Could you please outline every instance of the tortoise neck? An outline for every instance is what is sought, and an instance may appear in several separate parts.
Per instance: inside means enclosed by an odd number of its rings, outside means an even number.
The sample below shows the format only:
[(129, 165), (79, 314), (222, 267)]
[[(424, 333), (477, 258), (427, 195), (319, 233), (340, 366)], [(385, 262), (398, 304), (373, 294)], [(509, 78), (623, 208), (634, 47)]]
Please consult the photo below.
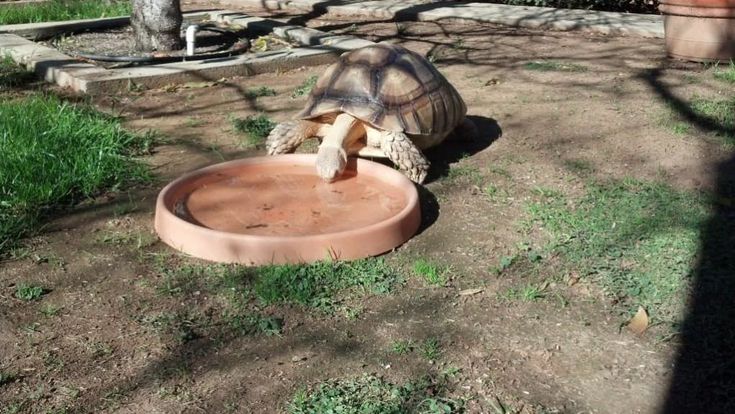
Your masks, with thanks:
[(355, 128), (361, 122), (351, 115), (346, 113), (341, 113), (336, 117), (334, 122), (328, 132), (323, 139), (321, 146), (341, 148), (346, 151), (349, 147), (350, 143), (360, 136), (359, 128)]

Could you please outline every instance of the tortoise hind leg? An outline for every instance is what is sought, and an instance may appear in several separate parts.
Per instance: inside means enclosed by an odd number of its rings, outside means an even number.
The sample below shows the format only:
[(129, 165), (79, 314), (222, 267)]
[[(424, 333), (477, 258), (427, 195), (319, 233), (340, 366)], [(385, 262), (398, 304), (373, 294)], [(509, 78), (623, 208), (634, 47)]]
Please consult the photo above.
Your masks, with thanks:
[(420, 184), (424, 181), (428, 173), (430, 163), (407, 135), (401, 132), (386, 131), (382, 131), (381, 148), (386, 156), (410, 179), (414, 182)]
[(299, 121), (289, 121), (278, 124), (270, 133), (266, 140), (266, 150), (268, 155), (274, 155), (287, 153), (291, 153), (307, 139), (316, 136), (320, 128), (320, 124), (311, 121), (301, 120)]
[(479, 131), (475, 123), (467, 118), (464, 118), (462, 122), (453, 130), (451, 134), (453, 139), (463, 142), (471, 142), (477, 140), (479, 136)]

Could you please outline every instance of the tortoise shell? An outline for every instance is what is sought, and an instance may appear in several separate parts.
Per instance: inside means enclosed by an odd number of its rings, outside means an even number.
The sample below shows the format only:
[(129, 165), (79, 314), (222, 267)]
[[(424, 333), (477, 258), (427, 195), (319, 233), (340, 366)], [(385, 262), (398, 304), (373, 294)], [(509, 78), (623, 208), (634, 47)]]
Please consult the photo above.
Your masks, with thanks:
[(301, 119), (313, 119), (327, 114), (345, 112), (379, 129), (422, 135), (448, 133), (461, 123), (466, 113), (466, 105), (456, 90), (436, 68), (422, 56), (401, 46), (386, 44), (376, 44), (343, 54), (317, 81), (309, 96), (307, 106), (296, 116)]

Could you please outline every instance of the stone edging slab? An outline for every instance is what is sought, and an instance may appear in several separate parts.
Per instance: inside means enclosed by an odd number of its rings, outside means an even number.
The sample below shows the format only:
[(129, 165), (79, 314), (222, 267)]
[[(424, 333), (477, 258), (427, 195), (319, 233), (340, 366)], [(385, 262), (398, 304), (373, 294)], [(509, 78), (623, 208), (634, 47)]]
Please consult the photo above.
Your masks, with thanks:
[(573, 9), (560, 9), (544, 7), (516, 6), (489, 3), (425, 1), (427, 0), (383, 0), (329, 5), (320, 0), (228, 0), (228, 4), (273, 10), (282, 10), (286, 9), (316, 11), (336, 16), (359, 17), (375, 19), (407, 20), (441, 22), (467, 21), (498, 24), (516, 27), (533, 28), (543, 28), (566, 31), (573, 30), (584, 30), (613, 35), (632, 35), (644, 37), (664, 38), (663, 18), (659, 15), (608, 12)]
[(112, 24), (123, 25), (129, 22), (128, 18), (102, 19), (93, 19), (86, 21), (43, 23), (36, 25), (14, 25), (0, 26), (0, 55), (8, 54), (17, 62), (24, 65), (45, 80), (76, 91), (92, 94), (120, 92), (132, 86), (154, 88), (176, 83), (218, 79), (233, 76), (245, 76), (309, 66), (331, 63), (343, 52), (368, 45), (372, 42), (351, 36), (333, 35), (314, 29), (288, 25), (274, 20), (253, 17), (237, 12), (227, 10), (186, 14), (186, 20), (206, 19), (241, 27), (254, 34), (273, 33), (299, 44), (297, 48), (258, 53), (250, 53), (229, 57), (112, 69), (107, 69), (79, 60), (26, 38), (34, 39), (53, 33), (90, 28), (108, 27)]
[(50, 0), (18, 0), (16, 1), (0, 1), (0, 8), (7, 7), (21, 7), (29, 5), (35, 5), (41, 3), (45, 3), (49, 1)]

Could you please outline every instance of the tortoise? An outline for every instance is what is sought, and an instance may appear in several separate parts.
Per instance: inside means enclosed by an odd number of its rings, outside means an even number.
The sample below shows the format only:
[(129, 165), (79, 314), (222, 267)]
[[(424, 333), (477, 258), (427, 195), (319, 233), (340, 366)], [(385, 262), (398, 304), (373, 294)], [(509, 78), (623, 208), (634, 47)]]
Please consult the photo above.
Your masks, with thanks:
[(420, 184), (425, 180), (430, 164), (421, 151), (440, 143), (458, 127), (474, 135), (474, 125), (465, 118), (466, 105), (456, 90), (436, 68), (422, 56), (401, 46), (388, 44), (375, 44), (345, 53), (320, 76), (310, 94), (305, 108), (296, 115), (297, 120), (281, 123), (272, 130), (265, 143), (269, 155), (291, 153), (308, 138), (321, 138), (316, 160), (317, 174), (327, 182), (336, 180), (345, 169), (348, 154), (372, 157), (386, 157), (413, 181)]

